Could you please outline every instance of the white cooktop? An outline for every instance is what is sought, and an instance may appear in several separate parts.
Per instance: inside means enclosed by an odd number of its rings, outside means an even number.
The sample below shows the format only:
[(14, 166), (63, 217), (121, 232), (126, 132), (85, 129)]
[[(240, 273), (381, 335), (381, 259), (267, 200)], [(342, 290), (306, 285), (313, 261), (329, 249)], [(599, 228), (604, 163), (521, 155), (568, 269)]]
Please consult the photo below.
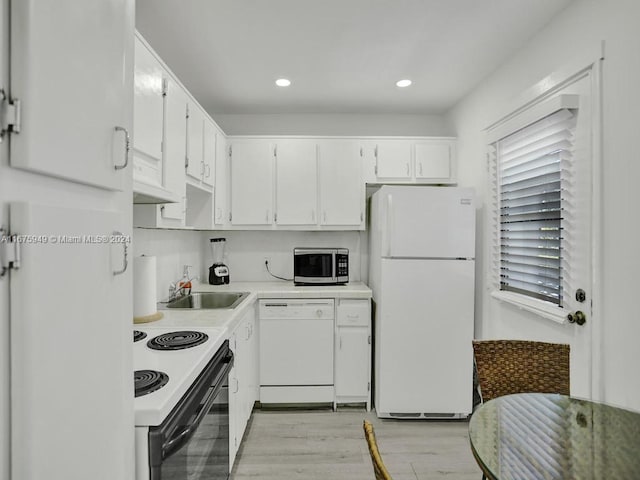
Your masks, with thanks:
[[(157, 327), (138, 324), (132, 329), (145, 332), (147, 337), (133, 344), (133, 360), (134, 370), (156, 370), (166, 373), (169, 377), (168, 383), (160, 389), (148, 394), (135, 398), (134, 402), (135, 420), (135, 426), (155, 426), (160, 424), (170, 412), (214, 355), (225, 340), (226, 334), (226, 327), (202, 327), (190, 328), (185, 326), (167, 327)], [(181, 350), (161, 351), (150, 349), (146, 343), (157, 335), (183, 330), (198, 331), (209, 335), (207, 341), (197, 346)]]

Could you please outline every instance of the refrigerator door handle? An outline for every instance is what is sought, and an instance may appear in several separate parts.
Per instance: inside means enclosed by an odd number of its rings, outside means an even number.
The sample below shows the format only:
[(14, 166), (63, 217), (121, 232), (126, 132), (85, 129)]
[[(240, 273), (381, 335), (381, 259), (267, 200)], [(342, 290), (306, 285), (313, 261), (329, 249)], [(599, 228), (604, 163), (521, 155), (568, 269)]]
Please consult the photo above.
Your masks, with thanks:
[(387, 219), (386, 237), (387, 257), (391, 257), (392, 251), (392, 242), (394, 222), (393, 213), (393, 199), (391, 194), (387, 194)]

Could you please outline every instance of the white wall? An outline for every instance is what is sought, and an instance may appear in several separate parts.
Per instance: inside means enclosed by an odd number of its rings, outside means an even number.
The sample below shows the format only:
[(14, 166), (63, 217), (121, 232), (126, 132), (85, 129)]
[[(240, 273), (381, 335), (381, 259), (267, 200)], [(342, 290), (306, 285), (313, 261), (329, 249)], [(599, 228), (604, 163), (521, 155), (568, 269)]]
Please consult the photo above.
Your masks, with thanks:
[[(485, 200), (479, 211), (478, 252), (484, 252), (482, 227), (486, 224), (487, 197), (485, 159), (486, 150), (484, 129), (500, 118), (519, 95), (550, 74), (567, 67), (587, 50), (594, 49), (602, 39), (607, 43), (603, 68), (603, 174), (600, 180), (603, 192), (602, 212), (603, 224), (601, 248), (604, 268), (596, 276), (603, 293), (599, 307), (602, 313), (597, 330), (602, 331), (602, 337), (595, 338), (596, 351), (600, 346), (603, 357), (595, 372), (602, 377), (602, 390), (596, 393), (602, 400), (640, 410), (640, 377), (632, 370), (640, 364), (640, 348), (636, 345), (640, 335), (640, 323), (635, 302), (639, 283), (635, 277), (640, 269), (640, 251), (637, 240), (640, 235), (640, 216), (637, 211), (639, 203), (637, 186), (640, 182), (640, 150), (637, 145), (640, 104), (640, 35), (638, 31), (640, 4), (637, 0), (576, 0), (509, 61), (504, 64), (449, 113), (452, 128), (459, 139), (459, 184), (465, 186), (473, 186)], [(500, 304), (489, 296), (487, 276), (487, 258), (480, 258), (478, 264), (476, 334), (482, 338), (537, 338), (540, 334), (541, 324), (529, 314)]]
[(384, 136), (389, 135), (412, 136), (447, 136), (451, 134), (450, 128), (442, 115), (376, 114), (254, 114), (215, 114), (214, 119), (227, 135), (305, 135)]
[(279, 281), (267, 272), (264, 263), (265, 257), (269, 257), (269, 266), (272, 273), (285, 278), (292, 279), (293, 271), (293, 248), (298, 247), (333, 247), (348, 248), (350, 253), (350, 281), (359, 281), (366, 277), (366, 262), (362, 262), (361, 255), (365, 248), (366, 238), (366, 233), (353, 231), (339, 232), (314, 232), (252, 231), (218, 231), (214, 232), (203, 232), (201, 238), (207, 272), (204, 282), (208, 281), (208, 268), (213, 262), (209, 239), (221, 237), (226, 238), (226, 254), (225, 263), (229, 268), (231, 282), (238, 281)]

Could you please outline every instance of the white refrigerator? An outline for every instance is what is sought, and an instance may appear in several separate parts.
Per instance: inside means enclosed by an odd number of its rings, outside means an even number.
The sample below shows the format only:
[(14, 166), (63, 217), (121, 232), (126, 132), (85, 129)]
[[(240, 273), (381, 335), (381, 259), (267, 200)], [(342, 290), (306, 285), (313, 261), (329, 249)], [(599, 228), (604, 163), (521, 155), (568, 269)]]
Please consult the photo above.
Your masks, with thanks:
[(374, 332), (374, 397), (377, 416), (384, 418), (463, 418), (472, 412), (473, 365), (472, 348), (474, 324), (475, 218), (474, 193), (472, 189), (454, 187), (382, 186), (371, 198), (370, 259), (369, 280), (375, 303)]

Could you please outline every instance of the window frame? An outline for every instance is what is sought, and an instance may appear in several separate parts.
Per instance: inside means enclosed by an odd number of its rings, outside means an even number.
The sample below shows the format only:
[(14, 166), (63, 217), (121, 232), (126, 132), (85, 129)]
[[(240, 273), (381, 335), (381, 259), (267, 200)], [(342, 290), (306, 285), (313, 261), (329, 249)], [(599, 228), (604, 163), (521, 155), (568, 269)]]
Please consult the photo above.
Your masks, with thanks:
[[(489, 173), (490, 193), (492, 200), (490, 216), (491, 216), (491, 234), (490, 279), (491, 297), (516, 306), (544, 318), (561, 324), (566, 322), (567, 310), (564, 306), (520, 293), (500, 289), (500, 269), (501, 265), (500, 250), (500, 190), (498, 164), (498, 156), (487, 152), (487, 158)], [(547, 99), (525, 109), (516, 112), (494, 128), (488, 131), (487, 144), (488, 149), (494, 149), (498, 141), (563, 109), (574, 110), (579, 110), (579, 95), (573, 94), (560, 94)]]

